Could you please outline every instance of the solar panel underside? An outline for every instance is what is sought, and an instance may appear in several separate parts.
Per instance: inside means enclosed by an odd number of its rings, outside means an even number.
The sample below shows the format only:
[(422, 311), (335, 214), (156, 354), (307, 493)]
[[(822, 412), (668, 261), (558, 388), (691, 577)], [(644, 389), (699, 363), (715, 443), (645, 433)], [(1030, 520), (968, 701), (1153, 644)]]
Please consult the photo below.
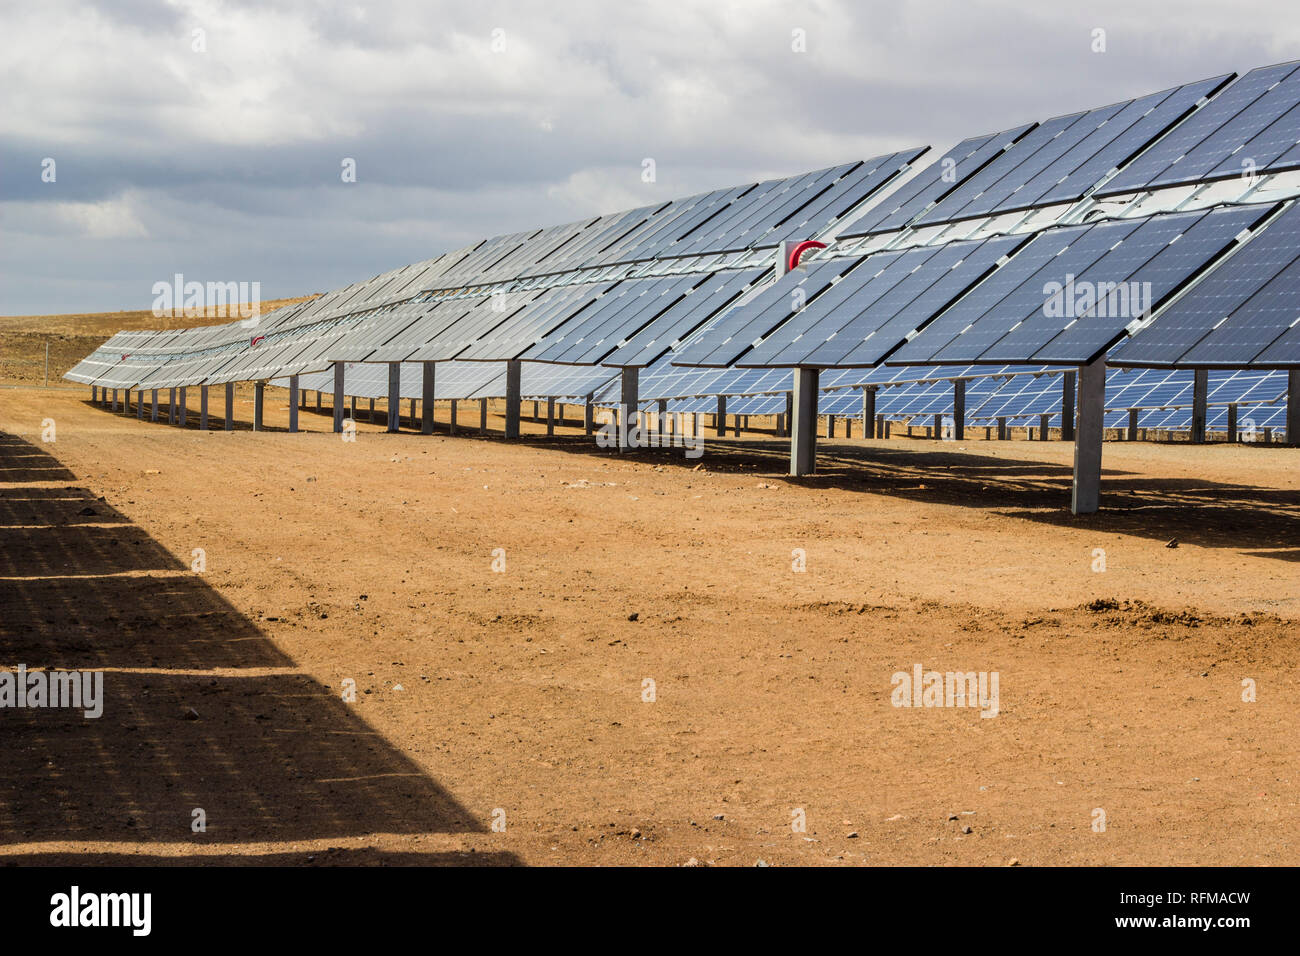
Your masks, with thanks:
[[(526, 398), (556, 397), (577, 399), (608, 386), (613, 373), (605, 368), (571, 367), (524, 363), (521, 370), (521, 395)], [(504, 398), (506, 389), (504, 369), (480, 363), (446, 362), (437, 364), (435, 375), (435, 400), (491, 398)], [(388, 368), (386, 364), (366, 363), (345, 363), (344, 395), (366, 398), (386, 398), (388, 394)], [(403, 399), (420, 399), (423, 395), (423, 367), (418, 363), (403, 363), (401, 367), (400, 394)], [(333, 370), (300, 375), (300, 389), (330, 393), (334, 390)], [(283, 377), (273, 380), (272, 384), (287, 388), (289, 379)]]
[(942, 362), (1084, 364), (1104, 352), (1150, 309), (1157, 308), (1232, 246), (1238, 235), (1265, 219), (1271, 207), (1253, 206), (1151, 216), (1143, 220), (1125, 220), (1047, 230), (890, 358), (890, 364), (934, 364)]
[(1165, 367), (1177, 364), (1210, 367), (1285, 367), (1300, 366), (1300, 214), (1300, 206), (1293, 205), (1162, 313), (1115, 352), (1113, 359), (1117, 364)]
[(1275, 172), (1300, 166), (1300, 68), (1295, 62), (1256, 69), (1237, 80), (1146, 150), (1095, 194), (1099, 196), (1117, 195), (1151, 188), (1237, 177), (1253, 172)]

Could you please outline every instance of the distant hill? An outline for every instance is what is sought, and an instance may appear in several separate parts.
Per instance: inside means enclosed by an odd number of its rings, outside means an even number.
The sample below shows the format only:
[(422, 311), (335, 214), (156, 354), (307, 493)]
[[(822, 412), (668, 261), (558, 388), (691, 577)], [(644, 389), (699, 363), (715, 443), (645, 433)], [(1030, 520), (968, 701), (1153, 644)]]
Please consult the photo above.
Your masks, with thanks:
[[(224, 324), (236, 320), (227, 315), (216, 315), (209, 310), (188, 310), (182, 315), (158, 317), (148, 310), (52, 315), (0, 316), (0, 384), (41, 384), (45, 376), (45, 347), (49, 344), (49, 381), (51, 385), (68, 385), (61, 376), (118, 331), (130, 329), (166, 329)], [(263, 313), (316, 297), (306, 296), (264, 301), (261, 305)]]

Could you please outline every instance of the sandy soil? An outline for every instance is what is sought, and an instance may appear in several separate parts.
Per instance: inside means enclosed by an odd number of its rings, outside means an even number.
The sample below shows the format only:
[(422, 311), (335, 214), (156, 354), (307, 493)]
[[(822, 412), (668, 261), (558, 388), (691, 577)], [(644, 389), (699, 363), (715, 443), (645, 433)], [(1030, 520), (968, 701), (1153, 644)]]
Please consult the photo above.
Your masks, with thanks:
[[(327, 417), (304, 413), (305, 434), (181, 430), (90, 407), (86, 390), (0, 389), (0, 664), (104, 669), (107, 705), (99, 721), (57, 711), (1, 710), (7, 750), (0, 776), (0, 862), (70, 862), (675, 864), (1293, 864), (1297, 862), (1297, 618), (1300, 614), (1300, 450), (1108, 443), (1103, 514), (1075, 519), (1067, 511), (1071, 446), (1058, 442), (837, 441), (824, 443), (817, 477), (785, 478), (787, 443), (757, 434), (711, 443), (698, 463), (666, 452), (602, 453), (571, 427), (548, 439), (532, 424), (520, 443), (471, 434), (387, 435), (363, 422), (353, 444), (328, 433)], [(892, 707), (892, 674), (924, 669), (999, 673), (999, 715), (983, 720), (978, 709)], [(284, 392), (270, 391), (270, 425), (285, 424)], [(57, 442), (41, 442), (43, 418), (56, 420)], [(206, 810), (207, 832), (191, 832), (193, 808)], [(206, 571), (190, 571), (194, 548), (206, 551)], [(240, 391), (238, 417), (251, 418), (250, 394)], [(341, 700), (344, 680), (356, 681), (356, 703)], [(805, 550), (806, 572), (792, 571), (794, 549)], [(1257, 701), (1243, 702), (1243, 680), (1256, 684)]]

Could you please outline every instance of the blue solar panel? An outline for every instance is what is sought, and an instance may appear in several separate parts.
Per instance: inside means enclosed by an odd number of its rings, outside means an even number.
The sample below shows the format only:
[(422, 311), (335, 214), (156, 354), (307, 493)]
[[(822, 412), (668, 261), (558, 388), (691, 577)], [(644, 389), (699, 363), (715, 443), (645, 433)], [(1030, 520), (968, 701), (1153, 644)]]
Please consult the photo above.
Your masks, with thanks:
[(844, 231), (844, 237), (865, 235), (901, 229), (913, 219), (1002, 154), (1003, 150), (1033, 128), (1033, 124), (1027, 124), (998, 133), (970, 138), (961, 142), (937, 162), (922, 170)]
[[(1260, 205), (1251, 207), (1228, 207), (1207, 212), (1156, 217), (1156, 222), (1180, 223), (1180, 231), (1170, 244), (1156, 250), (1154, 256), (1141, 263), (1123, 279), (1105, 275), (1105, 268), (1095, 277), (1097, 282), (1123, 282), (1120, 291), (1127, 288), (1128, 309), (1113, 296), (1103, 297), (1096, 308), (1086, 311), (1033, 353), (1034, 360), (1052, 363), (1086, 363), (1115, 343), (1140, 314), (1140, 309), (1156, 310), (1187, 282), (1232, 246), (1241, 232), (1255, 227), (1271, 212), (1271, 206)], [(1130, 239), (1120, 248), (1123, 252), (1134, 240)]]
[[(1042, 232), (972, 290), (943, 312), (917, 336), (888, 359), (889, 364), (940, 364), (934, 357), (980, 317), (991, 313), (1019, 291), (1019, 299), (1026, 299), (1025, 289), (1037, 288), (1038, 302), (1043, 300), (1043, 283), (1055, 275), (1054, 260), (1096, 227), (1090, 226), (1074, 226)], [(1041, 274), (1036, 286), (1030, 284)]]
[(1220, 90), (1234, 75), (1229, 74), (1188, 84), (1131, 101), (1124, 109), (1101, 125), (1076, 147), (1046, 169), (995, 210), (1001, 212), (1030, 205), (1045, 205), (1079, 199), (1113, 171), (1123, 165), (1188, 114), (1199, 100)]
[(1059, 415), (1063, 394), (1063, 376), (1060, 372), (1034, 375), (1022, 375), (999, 381), (1000, 387), (989, 395), (970, 415), (972, 420), (994, 420), (998, 418), (1015, 418), (1053, 414)]
[[(1279, 367), (1300, 367), (1300, 319), (1298, 319), (1268, 348), (1258, 355), (1254, 361), (1256, 365)], [(1300, 314), (1293, 310), (1293, 314)]]
[(1028, 181), (1087, 137), (1101, 123), (1122, 109), (1122, 104), (1092, 111), (1053, 118), (1040, 124), (1015, 143), (1005, 154), (965, 181), (941, 202), (916, 220), (917, 225), (933, 224), (989, 214), (997, 205), (1006, 200)]
[[(1119, 364), (1154, 365), (1166, 366), (1178, 363), (1204, 339), (1230, 320), (1245, 327), (1255, 320), (1249, 304), (1251, 299), (1294, 261), (1300, 252), (1300, 206), (1293, 206), (1237, 251), (1115, 352), (1114, 359)], [(1216, 338), (1218, 352), (1200, 352), (1202, 364), (1221, 364), (1227, 355), (1233, 364), (1250, 364), (1250, 358), (1230, 349), (1229, 332)], [(1260, 315), (1263, 327), (1277, 327), (1277, 312)]]
[[(1254, 138), (1300, 102), (1300, 76), (1296, 75), (1296, 62), (1255, 69), (1233, 83), (1150, 147), (1096, 193), (1099, 197), (1150, 188), (1242, 174), (1241, 160), (1252, 156)], [(1269, 163), (1256, 163), (1262, 172), (1270, 167)], [(1235, 168), (1227, 161), (1235, 155), (1237, 161)], [(1276, 137), (1268, 137), (1267, 142), (1276, 142)]]
[[(1254, 364), (1285, 333), (1300, 321), (1300, 261), (1294, 261), (1264, 285), (1224, 322), (1183, 355), (1182, 361), (1187, 364), (1232, 367)], [(1300, 350), (1291, 351), (1291, 363), (1300, 364)], [(1274, 350), (1274, 359), (1281, 358), (1286, 352), (1282, 349)]]
[[(859, 302), (865, 307), (865, 300), (874, 301), (875, 296), (864, 294), (864, 287), (882, 286), (906, 276), (915, 266), (934, 256), (937, 248), (877, 253), (862, 259), (831, 260), (839, 262), (841, 273), (837, 281), (806, 304), (786, 298), (787, 313), (785, 322), (769, 335), (746, 358), (745, 365), (762, 366), (797, 365), (798, 361), (782, 362), (782, 357), (793, 349), (795, 359), (801, 358), (807, 351), (806, 342), (802, 347), (797, 344), (807, 330), (843, 308), (849, 299), (854, 299), (853, 308), (857, 310)], [(736, 311), (748, 311), (750, 307), (744, 306)]]
[(642, 328), (627, 334), (614, 350), (602, 359), (602, 364), (614, 366), (648, 366), (670, 350), (678, 348), (681, 342), (704, 323), (724, 309), (763, 275), (767, 269), (753, 269), (734, 272), (730, 271), (712, 274), (704, 283), (691, 289), (650, 323)]
[(704, 282), (708, 276), (702, 274), (626, 280), (585, 309), (576, 317), (547, 331), (534, 345), (519, 354), (520, 358), (528, 360), (578, 364), (596, 364), (617, 346), (624, 334), (647, 324), (681, 298), (690, 289)]
[(881, 189), (928, 151), (929, 146), (905, 151), (864, 163), (833, 186), (775, 226), (763, 239), (764, 243), (806, 238), (837, 220)]
[[(1156, 215), (1143, 220), (1122, 220), (1049, 231), (995, 274), (927, 328), (889, 361), (1006, 363), (1030, 361), (1061, 364), (1081, 364), (1101, 353), (1151, 308), (1158, 306), (1205, 268), (1232, 243), (1237, 234), (1260, 221), (1268, 212), (1266, 205), (1223, 210)], [(1026, 258), (1044, 240), (1037, 257)]]
[(1250, 107), (1234, 116), (1183, 157), (1165, 174), (1160, 177), (1161, 182), (1189, 182), (1242, 175), (1247, 161), (1254, 169), (1271, 170), (1277, 158), (1300, 139), (1300, 79), (1293, 70), (1286, 80), (1281, 81), (1253, 102)]
[(850, 165), (822, 170), (790, 179), (774, 180), (760, 184), (758, 188), (718, 212), (678, 241), (673, 250), (676, 255), (698, 255), (734, 249), (743, 249), (756, 244), (770, 227), (794, 212), (798, 207), (811, 201), (821, 190), (851, 170)]
[[(1203, 217), (1202, 213), (1155, 217), (1126, 230), (1116, 224), (1096, 227), (1050, 266), (1055, 272), (1048, 281), (1058, 284), (1061, 291), (1049, 296), (1043, 284), (1027, 285), (1023, 291), (1027, 294), (1009, 297), (993, 316), (986, 315), (954, 342), (970, 339), (965, 348), (974, 351), (987, 343), (987, 347), (969, 358), (983, 362), (1013, 362), (1039, 357), (1040, 350), (1064, 330), (1082, 324), (1098, 332), (1108, 342), (1145, 311), (1142, 285), (1129, 285), (1142, 266), (1171, 248), (1170, 243)], [(1087, 362), (1098, 349), (1094, 348), (1082, 355), (1055, 347), (1053, 362)], [(1200, 257), (1188, 256), (1187, 269), (1204, 265)], [(1178, 271), (1175, 278), (1182, 279), (1185, 273)], [(1019, 311), (1028, 303), (1029, 312)]]
[(870, 256), (771, 335), (742, 360), (744, 365), (818, 367), (875, 364), (905, 341), (906, 337), (981, 279), (1001, 259), (1029, 240), (1025, 237), (1002, 237), (882, 253)]
[(697, 226), (755, 188), (752, 183), (728, 189), (716, 190), (684, 201), (689, 205), (679, 214), (668, 217), (659, 216), (655, 220), (665, 220), (657, 225), (651, 224), (637, 236), (627, 255), (633, 258), (644, 258), (673, 253), (672, 247), (680, 238), (688, 235)]
[(764, 289), (743, 305), (736, 307), (705, 328), (682, 348), (673, 360), (678, 365), (723, 366), (732, 365), (759, 340), (767, 335), (791, 316), (793, 304), (809, 301), (829, 286), (833, 279), (852, 265), (854, 259), (815, 261), (806, 271), (795, 270)]

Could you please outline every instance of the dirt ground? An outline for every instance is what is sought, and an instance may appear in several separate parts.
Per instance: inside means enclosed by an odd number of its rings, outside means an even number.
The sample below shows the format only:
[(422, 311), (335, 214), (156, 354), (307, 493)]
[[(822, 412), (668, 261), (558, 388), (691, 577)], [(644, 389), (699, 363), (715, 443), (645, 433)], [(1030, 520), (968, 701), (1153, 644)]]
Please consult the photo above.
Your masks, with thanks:
[[(6, 755), (0, 775), (0, 862), (699, 864), (1294, 864), (1299, 862), (1297, 624), (1300, 613), (1300, 449), (1107, 443), (1102, 514), (1077, 518), (1068, 513), (1069, 443), (824, 440), (816, 477), (787, 478), (788, 443), (757, 433), (710, 442), (698, 462), (667, 452), (605, 453), (571, 426), (549, 439), (531, 422), (522, 441), (505, 443), (495, 414), (487, 435), (437, 433), (388, 435), (362, 421), (352, 443), (330, 433), (327, 415), (303, 412), (306, 434), (286, 434), (285, 392), (268, 390), (268, 432), (181, 429), (91, 407), (88, 389), (0, 388), (0, 665), (105, 670), (105, 715), (94, 721), (66, 711), (1, 709)], [(893, 674), (924, 670), (998, 673), (999, 709), (892, 706)], [(240, 390), (236, 417), (251, 419), (251, 393)], [(54, 419), (56, 441), (42, 442), (43, 419)]]

